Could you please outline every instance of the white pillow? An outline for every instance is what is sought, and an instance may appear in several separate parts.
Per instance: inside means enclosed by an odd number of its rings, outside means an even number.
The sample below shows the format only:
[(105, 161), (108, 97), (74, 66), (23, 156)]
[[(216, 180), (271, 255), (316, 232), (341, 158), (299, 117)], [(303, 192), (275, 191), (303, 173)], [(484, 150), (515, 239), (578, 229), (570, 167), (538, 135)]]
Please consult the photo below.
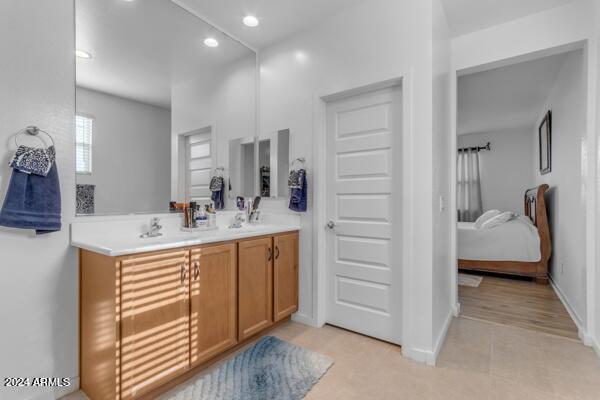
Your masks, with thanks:
[(512, 212), (508, 211), (499, 214), (492, 218), (486, 221), (481, 225), (481, 229), (490, 229), (496, 227), (505, 223), (511, 220), (517, 216)]
[(493, 210), (489, 210), (484, 213), (475, 221), (474, 226), (475, 229), (480, 229), (483, 223), (492, 218), (500, 214), (500, 211), (495, 209), (491, 209)]

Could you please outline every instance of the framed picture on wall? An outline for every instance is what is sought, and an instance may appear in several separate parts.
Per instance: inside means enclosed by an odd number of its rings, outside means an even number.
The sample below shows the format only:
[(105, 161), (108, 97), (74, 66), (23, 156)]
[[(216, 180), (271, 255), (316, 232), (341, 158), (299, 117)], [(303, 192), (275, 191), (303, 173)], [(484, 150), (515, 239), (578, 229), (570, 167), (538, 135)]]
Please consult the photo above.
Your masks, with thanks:
[(544, 117), (541, 122), (539, 128), (539, 153), (540, 173), (543, 175), (551, 172), (551, 162), (552, 144), (551, 140), (552, 134), (552, 114), (550, 110), (549, 110)]

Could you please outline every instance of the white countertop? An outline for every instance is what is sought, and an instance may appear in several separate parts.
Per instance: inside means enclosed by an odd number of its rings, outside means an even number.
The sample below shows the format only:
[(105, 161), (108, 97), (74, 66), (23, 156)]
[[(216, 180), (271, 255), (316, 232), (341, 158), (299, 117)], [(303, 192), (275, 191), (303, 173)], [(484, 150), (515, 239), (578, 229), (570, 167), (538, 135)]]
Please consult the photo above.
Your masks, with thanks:
[(113, 257), (148, 252), (220, 242), (273, 234), (296, 231), (300, 230), (300, 225), (276, 224), (265, 224), (249, 225), (245, 224), (242, 228), (233, 228), (221, 227), (217, 230), (193, 233), (180, 231), (165, 232), (163, 236), (151, 238), (140, 238), (138, 234), (125, 237), (121, 235), (117, 237), (108, 233), (104, 234), (87, 235), (76, 238), (72, 238), (71, 245), (83, 249)]

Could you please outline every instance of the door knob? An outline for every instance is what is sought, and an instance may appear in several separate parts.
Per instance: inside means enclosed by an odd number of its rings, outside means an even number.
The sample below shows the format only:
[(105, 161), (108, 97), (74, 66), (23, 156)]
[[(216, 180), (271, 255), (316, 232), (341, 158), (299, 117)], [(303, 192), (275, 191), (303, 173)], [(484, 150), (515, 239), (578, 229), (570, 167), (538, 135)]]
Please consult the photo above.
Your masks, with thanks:
[(336, 226), (335, 222), (331, 221), (328, 221), (326, 225), (327, 228), (330, 229), (334, 229), (335, 225)]

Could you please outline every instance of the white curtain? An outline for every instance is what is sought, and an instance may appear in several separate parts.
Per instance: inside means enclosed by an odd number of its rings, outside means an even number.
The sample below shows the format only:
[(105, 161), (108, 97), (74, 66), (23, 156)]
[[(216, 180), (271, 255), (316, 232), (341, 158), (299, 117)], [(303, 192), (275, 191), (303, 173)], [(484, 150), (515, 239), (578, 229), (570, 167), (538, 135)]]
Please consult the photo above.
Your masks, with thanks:
[(458, 221), (465, 222), (474, 222), (482, 213), (482, 198), (481, 193), (479, 152), (472, 150), (464, 150), (458, 152), (457, 167), (457, 179), (458, 185), (457, 189)]

